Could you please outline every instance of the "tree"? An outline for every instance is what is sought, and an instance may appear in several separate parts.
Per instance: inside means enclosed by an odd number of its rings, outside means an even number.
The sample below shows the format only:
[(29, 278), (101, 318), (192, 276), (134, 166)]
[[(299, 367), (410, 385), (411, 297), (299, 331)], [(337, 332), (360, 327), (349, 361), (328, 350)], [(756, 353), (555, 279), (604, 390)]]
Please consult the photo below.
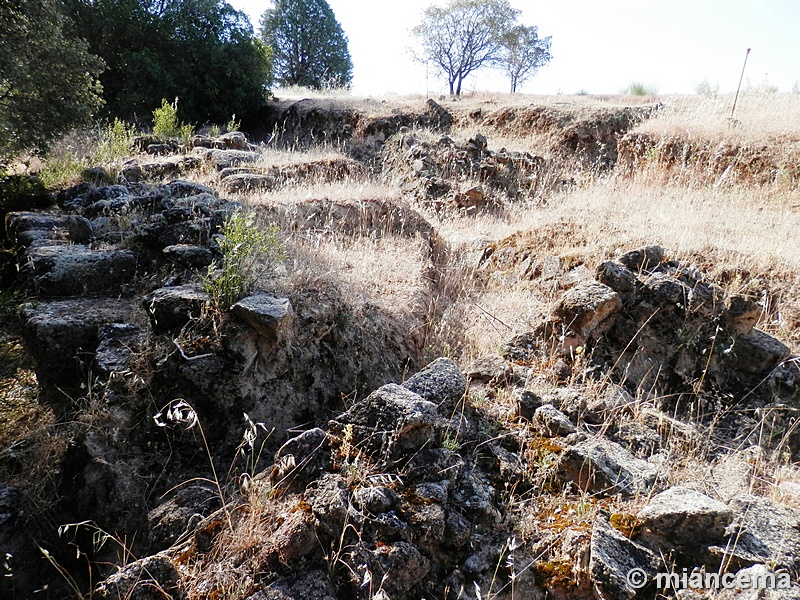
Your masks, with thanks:
[(222, 123), (235, 114), (246, 119), (261, 109), (271, 81), (271, 67), (268, 49), (255, 35), (248, 17), (222, 0), (62, 0), (69, 6), (74, 22), (74, 35), (91, 32), (90, 49), (103, 58), (109, 67), (101, 78), (108, 115), (129, 119), (148, 119), (164, 98), (180, 98), (181, 119), (198, 123)]
[(88, 52), (86, 43), (78, 39), (66, 39), (64, 33), (65, 17), (57, 0), (1, 0), (0, 5), (0, 113), (0, 160), (25, 149), (42, 149), (56, 136), (87, 121), (102, 104), (101, 90), (96, 77), (104, 68), (103, 61)]
[(420, 62), (431, 62), (447, 77), (451, 95), (460, 95), (464, 79), (481, 67), (499, 64), (504, 46), (503, 38), (512, 27), (520, 14), (519, 10), (513, 8), (507, 0), (451, 0), (445, 7), (429, 6), (423, 13), (423, 22), (412, 29), (412, 33), (419, 41), (419, 47), (413, 52)]
[(500, 64), (510, 79), (511, 87), (511, 93), (515, 93), (519, 84), (523, 83), (551, 59), (550, 49), (551, 45), (551, 37), (539, 38), (536, 26), (525, 26), (519, 25), (509, 30), (503, 38), (503, 49)]
[(261, 21), (261, 34), (264, 41), (272, 50), (275, 79), (281, 86), (298, 85), (318, 89), (351, 86), (353, 65), (348, 48), (348, 40), (326, 0), (276, 0), (275, 7), (265, 11)]

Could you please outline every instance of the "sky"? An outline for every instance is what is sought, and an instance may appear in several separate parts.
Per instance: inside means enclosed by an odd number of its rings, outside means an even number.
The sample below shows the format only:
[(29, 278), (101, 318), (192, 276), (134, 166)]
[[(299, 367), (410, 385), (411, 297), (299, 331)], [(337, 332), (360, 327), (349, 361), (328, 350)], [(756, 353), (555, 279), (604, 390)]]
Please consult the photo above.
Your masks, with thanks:
[[(534, 94), (573, 94), (580, 91), (592, 94), (616, 94), (635, 81), (656, 89), (661, 93), (693, 93), (702, 81), (724, 93), (736, 91), (748, 47), (744, 84), (753, 87), (767, 84), (785, 92), (800, 87), (800, 0), (511, 0), (511, 4), (522, 11), (521, 24), (538, 26), (540, 36), (552, 36), (551, 61), (517, 91)], [(446, 81), (431, 68), (414, 61), (410, 50), (414, 42), (409, 32), (421, 19), (422, 11), (431, 4), (444, 4), (433, 0), (328, 0), (347, 37), (354, 66), (353, 94), (359, 95), (414, 94), (438, 95), (447, 91)], [(464, 91), (507, 92), (510, 84), (497, 70), (483, 69), (465, 81)], [(259, 18), (270, 3), (266, 0), (227, 0), (233, 6), (249, 15), (257, 31)]]

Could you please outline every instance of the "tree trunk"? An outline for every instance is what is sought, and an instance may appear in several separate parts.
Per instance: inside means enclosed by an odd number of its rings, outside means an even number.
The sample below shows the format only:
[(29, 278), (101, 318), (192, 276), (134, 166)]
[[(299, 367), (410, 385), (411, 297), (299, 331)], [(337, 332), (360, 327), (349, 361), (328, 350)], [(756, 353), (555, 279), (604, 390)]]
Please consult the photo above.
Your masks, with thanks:
[(450, 79), (449, 81), (449, 85), (450, 95), (451, 97), (454, 93), (454, 80)]
[(463, 78), (459, 77), (457, 84), (456, 91), (455, 95), (460, 97)]

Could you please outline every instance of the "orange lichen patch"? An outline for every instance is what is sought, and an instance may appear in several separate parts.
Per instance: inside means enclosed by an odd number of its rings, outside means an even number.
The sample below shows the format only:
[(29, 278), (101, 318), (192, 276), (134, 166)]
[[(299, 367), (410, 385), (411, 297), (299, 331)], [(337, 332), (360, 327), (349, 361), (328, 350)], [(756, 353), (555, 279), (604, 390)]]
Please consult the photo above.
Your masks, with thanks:
[(594, 498), (576, 499), (568, 499), (553, 496), (548, 498), (542, 497), (538, 499), (535, 508), (527, 516), (528, 521), (527, 526), (532, 526), (541, 531), (556, 533), (561, 533), (569, 529), (576, 531), (585, 532), (591, 531), (592, 525), (596, 511), (600, 505)]
[(613, 513), (609, 519), (610, 524), (628, 538), (632, 538), (636, 536), (641, 526), (641, 522), (635, 515), (624, 513)]
[(573, 572), (573, 567), (572, 563), (564, 561), (545, 561), (535, 564), (533, 568), (539, 582), (547, 589), (562, 588), (573, 588), (577, 586), (576, 578)]

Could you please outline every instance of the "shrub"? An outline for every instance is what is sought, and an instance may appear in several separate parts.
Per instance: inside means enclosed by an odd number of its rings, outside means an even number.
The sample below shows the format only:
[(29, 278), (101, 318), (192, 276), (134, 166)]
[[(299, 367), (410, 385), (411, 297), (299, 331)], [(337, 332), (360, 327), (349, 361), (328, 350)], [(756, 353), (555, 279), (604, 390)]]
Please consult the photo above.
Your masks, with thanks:
[(226, 127), (226, 132), (240, 131), (241, 121), (236, 121), (236, 114), (234, 113), (231, 117), (231, 119), (227, 122)]
[(106, 127), (105, 131), (101, 132), (100, 139), (96, 155), (96, 159), (102, 163), (110, 163), (130, 155), (132, 141), (136, 134), (136, 130), (134, 125), (129, 126), (118, 118), (115, 118), (113, 122)]
[(181, 140), (187, 142), (194, 132), (194, 126), (189, 124), (179, 124), (177, 111), (178, 101), (177, 96), (172, 104), (168, 103), (166, 99), (162, 99), (162, 106), (153, 111), (153, 133), (157, 136), (164, 138), (171, 139), (176, 138)]
[(696, 86), (695, 90), (698, 95), (709, 98), (716, 97), (719, 92), (719, 83), (712, 84), (707, 80), (703, 80)]
[(286, 256), (279, 238), (279, 228), (274, 223), (264, 229), (255, 224), (252, 214), (239, 211), (227, 221), (217, 241), (223, 256), (221, 265), (211, 265), (203, 281), (204, 287), (211, 297), (214, 305), (221, 310), (227, 310), (237, 301), (252, 291), (260, 279), (275, 268)]
[(637, 81), (633, 81), (621, 93), (634, 96), (654, 96), (658, 94), (658, 88), (655, 86), (649, 86)]

